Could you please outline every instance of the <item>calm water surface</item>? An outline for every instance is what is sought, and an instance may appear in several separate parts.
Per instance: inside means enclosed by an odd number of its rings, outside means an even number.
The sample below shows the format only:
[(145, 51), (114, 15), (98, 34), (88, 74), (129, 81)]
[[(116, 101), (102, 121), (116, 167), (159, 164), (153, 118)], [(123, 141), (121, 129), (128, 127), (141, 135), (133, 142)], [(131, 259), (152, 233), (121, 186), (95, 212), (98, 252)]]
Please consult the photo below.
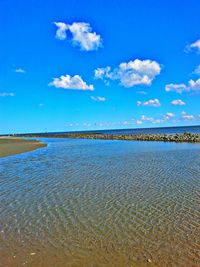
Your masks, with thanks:
[(45, 138), (46, 133), (47, 134), (51, 134), (50, 133), (58, 135), (60, 134), (77, 133), (92, 133), (111, 134), (174, 134), (179, 133), (177, 134), (182, 134), (186, 132), (189, 132), (193, 134), (200, 134), (200, 125), (195, 125), (197, 126), (182, 126), (164, 127), (144, 128), (136, 128), (124, 129), (120, 129), (100, 130), (91, 130), (87, 131), (63, 132), (53, 132), (39, 133), (40, 135), (43, 134)]
[[(0, 159), (0, 267), (18, 267), (22, 266), (39, 267), (90, 267), (107, 266), (111, 267), (142, 266), (200, 266), (200, 144), (184, 144), (153, 142), (95, 140), (41, 139), (48, 143), (48, 147), (23, 154)], [(149, 258), (152, 262), (148, 263)]]

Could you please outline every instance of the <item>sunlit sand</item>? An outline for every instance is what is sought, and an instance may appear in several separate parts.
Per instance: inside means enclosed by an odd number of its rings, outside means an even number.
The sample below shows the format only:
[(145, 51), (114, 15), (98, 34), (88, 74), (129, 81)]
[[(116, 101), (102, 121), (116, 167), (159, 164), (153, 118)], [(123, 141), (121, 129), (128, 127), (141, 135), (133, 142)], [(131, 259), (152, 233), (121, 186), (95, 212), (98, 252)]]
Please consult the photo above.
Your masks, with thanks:
[(46, 146), (46, 144), (44, 144), (36, 140), (28, 140), (19, 138), (9, 137), (1, 137), (0, 140), (0, 157), (4, 157), (17, 154), (26, 152), (34, 150)]

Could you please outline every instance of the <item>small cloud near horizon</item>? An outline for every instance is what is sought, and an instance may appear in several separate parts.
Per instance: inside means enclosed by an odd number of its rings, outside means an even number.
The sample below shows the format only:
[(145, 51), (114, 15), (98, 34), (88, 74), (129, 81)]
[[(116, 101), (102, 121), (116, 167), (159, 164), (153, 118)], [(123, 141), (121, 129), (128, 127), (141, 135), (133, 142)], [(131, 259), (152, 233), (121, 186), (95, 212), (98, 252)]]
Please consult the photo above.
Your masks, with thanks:
[(194, 115), (190, 115), (185, 112), (184, 110), (181, 114), (181, 119), (186, 120), (194, 120), (195, 116), (194, 118)]

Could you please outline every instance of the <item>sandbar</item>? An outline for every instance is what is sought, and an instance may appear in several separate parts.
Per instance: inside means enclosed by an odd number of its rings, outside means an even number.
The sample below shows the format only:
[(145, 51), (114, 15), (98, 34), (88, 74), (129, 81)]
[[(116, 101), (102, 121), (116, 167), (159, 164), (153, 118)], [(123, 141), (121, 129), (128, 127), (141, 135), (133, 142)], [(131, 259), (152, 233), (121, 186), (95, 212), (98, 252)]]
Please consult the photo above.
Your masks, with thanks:
[(0, 140), (0, 158), (8, 156), (22, 153), (30, 151), (47, 146), (46, 144), (42, 143), (37, 140), (31, 140), (19, 138), (7, 137), (1, 137)]

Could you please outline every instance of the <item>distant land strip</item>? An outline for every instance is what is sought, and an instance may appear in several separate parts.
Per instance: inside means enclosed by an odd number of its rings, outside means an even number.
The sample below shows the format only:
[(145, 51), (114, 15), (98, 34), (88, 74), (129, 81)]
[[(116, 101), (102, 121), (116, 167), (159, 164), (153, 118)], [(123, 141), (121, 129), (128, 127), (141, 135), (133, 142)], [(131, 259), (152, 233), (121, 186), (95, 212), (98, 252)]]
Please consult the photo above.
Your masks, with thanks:
[(60, 133), (62, 134), (54, 133), (49, 133), (33, 134), (15, 135), (17, 136), (30, 137), (61, 138), (68, 138), (87, 139), (95, 139), (116, 140), (125, 140), (132, 141), (130, 140), (141, 141), (154, 141), (173, 142), (177, 142), (177, 143), (181, 142), (196, 143), (200, 143), (200, 134), (193, 134), (189, 132), (186, 132), (182, 134), (128, 134), (116, 134), (88, 133)]

